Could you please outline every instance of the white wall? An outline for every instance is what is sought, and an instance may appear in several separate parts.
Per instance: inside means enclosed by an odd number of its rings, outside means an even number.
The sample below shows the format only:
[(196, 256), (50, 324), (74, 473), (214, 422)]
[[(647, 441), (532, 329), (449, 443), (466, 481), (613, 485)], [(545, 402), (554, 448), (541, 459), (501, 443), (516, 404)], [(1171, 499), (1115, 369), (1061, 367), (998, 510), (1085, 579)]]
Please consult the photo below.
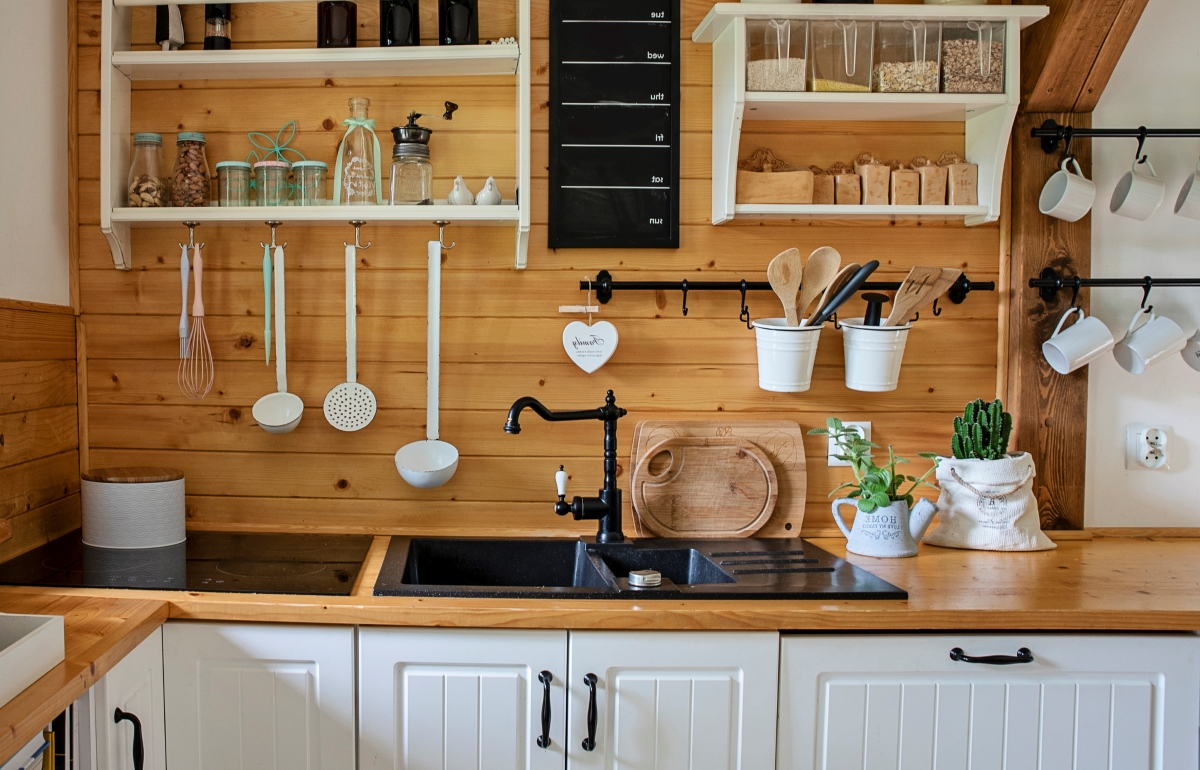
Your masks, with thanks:
[(67, 0), (0, 0), (0, 119), (0, 297), (69, 305), (69, 247), (67, 133), (68, 80)]
[[(1200, 527), (1200, 496), (1195, 493), (1200, 473), (1200, 375), (1175, 355), (1137, 376), (1126, 373), (1109, 355), (1090, 365), (1085, 526)], [(1149, 139), (1145, 150), (1167, 189), (1162, 207), (1144, 223), (1116, 216), (1107, 210), (1114, 185), (1132, 163), (1137, 139), (1093, 140), (1094, 176), (1098, 193), (1092, 216), (1092, 275), (1096, 277), (1200, 277), (1200, 222), (1174, 215), (1175, 196), (1200, 157), (1200, 139)], [(1192, 0), (1150, 0), (1092, 118), (1095, 127), (1200, 127), (1200, 4)], [(1170, 470), (1150, 472), (1124, 470), (1126, 424), (1140, 422), (1170, 425)], [(1091, 309), (1120, 338), (1141, 300), (1141, 288), (1092, 290)], [(1200, 288), (1153, 289), (1150, 300), (1156, 311), (1177, 321), (1190, 336), (1200, 322)]]

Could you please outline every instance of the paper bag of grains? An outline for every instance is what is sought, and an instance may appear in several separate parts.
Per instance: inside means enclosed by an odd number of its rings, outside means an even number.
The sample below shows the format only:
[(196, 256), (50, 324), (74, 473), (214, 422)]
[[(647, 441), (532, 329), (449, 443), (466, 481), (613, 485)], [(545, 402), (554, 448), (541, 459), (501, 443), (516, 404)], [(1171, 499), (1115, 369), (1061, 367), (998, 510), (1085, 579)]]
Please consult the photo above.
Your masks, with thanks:
[(920, 205), (920, 175), (916, 170), (899, 165), (891, 170), (890, 187), (890, 205)]
[(812, 204), (813, 186), (813, 173), (806, 169), (795, 169), (780, 159), (768, 148), (760, 148), (751, 156), (738, 163), (735, 203), (765, 203)]
[(838, 161), (827, 170), (834, 180), (834, 202), (838, 205), (862, 205), (862, 189), (861, 178), (850, 165)]
[(946, 189), (948, 172), (946, 168), (930, 162), (927, 158), (919, 157), (913, 159), (911, 165), (917, 172), (919, 176), (919, 205), (946, 205)]
[(874, 158), (870, 153), (864, 152), (856, 158), (854, 171), (861, 177), (862, 205), (888, 205), (891, 169)]
[(813, 189), (812, 204), (831, 205), (835, 203), (835, 182), (834, 177), (829, 175), (824, 169), (814, 165), (810, 166), (810, 170), (813, 175)]
[(978, 205), (978, 165), (969, 163), (955, 152), (946, 152), (939, 158), (937, 165), (946, 168), (948, 173), (947, 186), (947, 196), (948, 204), (952, 206), (973, 206)]

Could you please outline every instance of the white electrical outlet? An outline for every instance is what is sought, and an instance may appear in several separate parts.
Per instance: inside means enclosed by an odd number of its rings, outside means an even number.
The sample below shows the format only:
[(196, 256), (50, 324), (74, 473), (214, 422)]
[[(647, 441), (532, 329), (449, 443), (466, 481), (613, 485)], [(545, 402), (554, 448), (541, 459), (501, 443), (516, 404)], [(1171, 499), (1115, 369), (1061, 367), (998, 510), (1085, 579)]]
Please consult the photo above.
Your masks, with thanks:
[(1127, 470), (1152, 470), (1169, 469), (1168, 442), (1169, 426), (1138, 424), (1127, 425), (1126, 459), (1125, 465)]
[[(828, 438), (827, 457), (828, 466), (850, 466), (849, 462), (837, 459), (836, 455), (842, 454), (833, 438)], [(843, 424), (846, 428), (852, 428), (858, 431), (862, 438), (868, 441), (871, 441), (872, 422), (858, 422), (844, 421)]]

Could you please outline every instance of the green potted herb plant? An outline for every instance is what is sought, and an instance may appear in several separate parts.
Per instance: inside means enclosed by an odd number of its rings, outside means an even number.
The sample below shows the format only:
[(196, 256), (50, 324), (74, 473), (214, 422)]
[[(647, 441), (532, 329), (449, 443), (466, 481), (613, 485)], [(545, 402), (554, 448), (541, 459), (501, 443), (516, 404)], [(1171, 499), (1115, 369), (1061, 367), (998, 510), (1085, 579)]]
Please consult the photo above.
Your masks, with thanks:
[[(888, 460), (885, 465), (877, 466), (870, 452), (879, 446), (864, 439), (855, 428), (846, 426), (837, 417), (829, 417), (826, 428), (816, 428), (809, 431), (809, 435), (822, 435), (833, 439), (840, 453), (835, 457), (850, 464), (854, 480), (840, 485), (830, 493), (831, 497), (846, 489), (851, 490), (847, 496), (832, 503), (832, 514), (839, 528), (847, 538), (847, 550), (861, 555), (881, 557), (909, 557), (918, 554), (917, 544), (928, 527), (937, 508), (924, 497), (914, 504), (914, 492), (922, 486), (934, 487), (926, 481), (937, 467), (937, 453), (921, 452), (918, 456), (935, 461), (934, 465), (919, 477), (899, 473), (896, 466), (909, 462), (888, 448)], [(854, 503), (858, 510), (852, 528), (848, 528), (841, 516), (840, 507)]]

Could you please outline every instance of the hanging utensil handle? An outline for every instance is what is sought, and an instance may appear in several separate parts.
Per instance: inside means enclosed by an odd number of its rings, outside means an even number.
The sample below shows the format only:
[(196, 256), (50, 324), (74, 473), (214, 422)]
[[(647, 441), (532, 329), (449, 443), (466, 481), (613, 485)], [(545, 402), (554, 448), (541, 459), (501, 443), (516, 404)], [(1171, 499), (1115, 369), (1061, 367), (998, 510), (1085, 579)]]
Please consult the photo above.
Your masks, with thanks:
[(205, 310), (202, 295), (202, 282), (203, 262), (201, 254), (201, 246), (198, 244), (193, 246), (193, 251), (194, 257), (192, 266), (195, 280), (195, 296), (192, 314), (194, 318), (203, 318), (205, 314)]
[(427, 250), (428, 256), (427, 359), (427, 440), (439, 440), (440, 343), (440, 293), (441, 271), (441, 241), (429, 241)]
[(264, 346), (266, 359), (265, 363), (269, 365), (271, 352), (271, 316), (272, 300), (271, 296), (272, 282), (272, 266), (269, 246), (264, 246), (263, 264), (264, 298)]
[(347, 357), (347, 372), (346, 379), (348, 383), (356, 383), (356, 268), (356, 246), (350, 245), (345, 248), (346, 278), (346, 335)]
[(275, 317), (275, 340), (277, 388), (277, 392), (287, 392), (286, 356), (286, 303), (284, 257), (284, 251), (282, 246), (276, 245), (274, 252), (274, 279)]
[(181, 313), (178, 328), (180, 340), (180, 358), (185, 359), (189, 357), (188, 344), (190, 333), (190, 324), (188, 316), (188, 285), (190, 269), (190, 261), (188, 255), (188, 247), (183, 245), (180, 263), (182, 294)]

